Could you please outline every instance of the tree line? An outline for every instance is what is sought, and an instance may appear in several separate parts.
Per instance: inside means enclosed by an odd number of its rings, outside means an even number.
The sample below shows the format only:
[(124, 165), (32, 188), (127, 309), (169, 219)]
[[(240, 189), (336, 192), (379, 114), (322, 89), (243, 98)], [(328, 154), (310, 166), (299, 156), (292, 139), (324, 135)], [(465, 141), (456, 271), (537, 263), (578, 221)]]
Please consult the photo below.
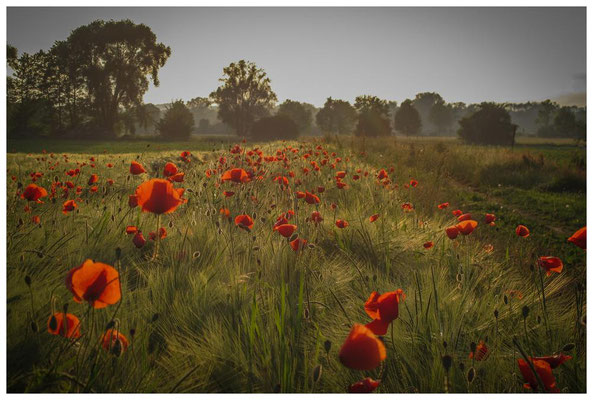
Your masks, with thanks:
[(357, 96), (354, 103), (329, 97), (320, 109), (310, 104), (288, 100), (277, 106), (278, 100), (265, 71), (252, 62), (241, 60), (224, 67), (220, 86), (206, 97), (197, 97), (187, 102), (177, 99), (163, 109), (142, 101), (150, 82), (159, 86), (158, 72), (171, 55), (171, 48), (158, 42), (156, 36), (148, 26), (127, 20), (117, 21), (98, 20), (76, 29), (63, 41), (58, 41), (47, 51), (19, 55), (17, 49), (8, 45), (7, 60), (13, 76), (7, 76), (7, 128), (9, 137), (39, 136), (113, 139), (125, 135), (133, 135), (139, 130), (153, 130), (164, 138), (187, 139), (194, 131), (224, 133), (231, 129), (239, 136), (263, 140), (296, 138), (299, 134), (350, 134), (367, 137), (387, 136), (392, 134), (449, 136), (456, 133), (464, 140), (475, 143), (512, 144), (517, 133), (551, 137), (585, 138), (585, 108), (561, 107), (552, 101), (521, 103), (483, 103), (479, 104), (447, 103), (438, 93), (424, 92), (399, 104), (371, 95)]

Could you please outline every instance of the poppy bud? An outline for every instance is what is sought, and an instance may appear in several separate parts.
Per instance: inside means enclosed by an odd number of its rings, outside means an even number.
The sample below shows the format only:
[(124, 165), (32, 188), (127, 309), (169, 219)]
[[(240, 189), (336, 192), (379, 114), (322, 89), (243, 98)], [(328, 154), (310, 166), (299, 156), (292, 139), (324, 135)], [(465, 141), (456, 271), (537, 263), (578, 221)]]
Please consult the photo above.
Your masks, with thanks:
[(476, 352), (476, 348), (477, 346), (475, 342), (471, 342), (470, 344), (470, 348), (471, 352), (475, 353)]
[[(36, 322), (34, 321), (32, 321), (31, 324), (31, 330), (35, 333), (39, 332), (38, 331), (38, 326)], [(56, 328), (57, 330), (57, 320), (56, 322), (55, 317), (52, 317), (54, 321), (54, 325)], [(50, 322), (50, 327), (51, 325), (51, 320)]]
[(193, 254), (193, 258), (196, 259), (194, 258), (199, 258), (201, 254), (199, 251), (195, 251)]
[(467, 379), (468, 383), (472, 383), (475, 377), (475, 370), (473, 367), (468, 370)]
[(136, 330), (135, 328), (131, 328), (129, 332), (132, 339), (135, 336)]
[(503, 298), (505, 304), (508, 304), (508, 298), (506, 294), (505, 294)]
[(565, 345), (562, 349), (562, 351), (563, 351), (567, 352), (572, 350), (575, 346), (575, 344), (573, 343), (569, 343)]
[(443, 346), (446, 350), (447, 346), (447, 342), (445, 341), (443, 341)]
[(111, 349), (111, 354), (116, 355), (114, 356), (118, 357), (122, 354), (123, 350), (122, 344), (120, 339), (117, 339), (113, 344), (112, 348)]
[(465, 367), (464, 363), (459, 363), (459, 369), (463, 372)]
[(315, 383), (319, 381), (322, 373), (322, 364), (321, 366), (320, 364), (316, 366), (313, 371), (313, 380)]
[(498, 310), (494, 310), (494, 314), (495, 318), (498, 318), (499, 313)]
[(447, 373), (451, 367), (452, 363), (452, 358), (450, 355), (446, 355), (442, 357), (442, 363), (444, 368)]
[[(49, 327), (52, 331), (56, 331), (58, 327), (57, 319), (56, 319), (55, 315), (52, 315), (49, 322)], [(36, 325), (33, 331), (36, 332)], [(33, 324), (32, 327), (33, 329)], [(33, 323), (35, 323), (34, 321)]]
[(168, 226), (170, 227), (168, 228), (173, 228), (174, 224), (173, 225), (173, 221), (170, 221)]
[(298, 238), (298, 234), (296, 233), (295, 233), (287, 240), (291, 242), (297, 239)]
[(118, 261), (121, 257), (121, 249), (122, 248), (118, 247), (115, 250), (116, 258)]
[(64, 314), (67, 314), (69, 306), (69, 305), (70, 304), (66, 303), (64, 304), (62, 309), (63, 309)]
[(526, 305), (522, 307), (522, 313), (524, 320), (529, 314), (529, 310), (530, 310), (528, 306)]
[(538, 324), (541, 323), (541, 316), (538, 315), (537, 318), (537, 322)]
[(28, 275), (26, 275), (24, 279), (26, 284), (30, 287), (31, 285), (31, 277)]
[(326, 351), (326, 353), (330, 353), (329, 352), (331, 348), (332, 342), (330, 340), (326, 340), (324, 343), (324, 347)]
[(114, 328), (115, 324), (115, 321), (113, 320), (111, 320), (107, 325), (105, 330), (108, 330)]
[(157, 321), (160, 315), (158, 314), (160, 313), (157, 313), (153, 314), (151, 321), (153, 323)]

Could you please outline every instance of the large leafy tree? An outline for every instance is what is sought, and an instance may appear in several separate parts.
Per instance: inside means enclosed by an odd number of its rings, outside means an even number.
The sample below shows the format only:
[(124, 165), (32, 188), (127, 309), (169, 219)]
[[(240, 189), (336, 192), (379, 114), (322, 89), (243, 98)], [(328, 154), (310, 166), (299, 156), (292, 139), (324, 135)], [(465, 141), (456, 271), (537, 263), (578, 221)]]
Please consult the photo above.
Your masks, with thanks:
[(157, 128), (163, 138), (184, 140), (189, 138), (194, 127), (194, 120), (193, 115), (182, 100), (177, 100), (169, 105), (164, 115), (157, 124)]
[(421, 128), (421, 121), (420, 116), (418, 112), (413, 105), (411, 99), (406, 99), (400, 106), (400, 107), (396, 112), (394, 116), (394, 128), (398, 131), (403, 133), (408, 136), (418, 134)]
[(488, 102), (484, 102), (479, 105), (478, 110), (469, 116), (462, 118), (459, 122), (460, 127), (458, 131), (459, 136), (467, 143), (476, 144), (513, 145), (517, 126), (511, 122), (511, 118), (509, 113), (502, 105)]
[(156, 36), (149, 27), (143, 24), (136, 24), (129, 20), (115, 21), (106, 21), (99, 20), (73, 30), (63, 46), (74, 57), (84, 81), (90, 104), (90, 111), (101, 134), (107, 137), (116, 136), (115, 126), (121, 111), (127, 109), (139, 106), (151, 80), (155, 86), (159, 85), (158, 72), (171, 54), (171, 49), (163, 44), (156, 41)]
[(326, 101), (322, 109), (316, 114), (316, 122), (318, 127), (325, 133), (349, 134), (353, 131), (357, 116), (356, 109), (347, 101), (337, 99), (335, 100), (329, 97)]
[(390, 104), (385, 100), (380, 99), (376, 96), (363, 95), (356, 98), (354, 106), (358, 113), (358, 121), (355, 132), (357, 136), (375, 137), (380, 136), (386, 136), (391, 134), (391, 129), (389, 117)]
[(412, 102), (412, 104), (416, 110), (417, 110), (421, 117), (424, 134), (430, 133), (428, 130), (430, 121), (429, 117), (431, 109), (437, 104), (444, 104), (444, 100), (439, 93), (431, 92), (423, 92), (417, 94)]
[(269, 114), (277, 99), (276, 94), (271, 90), (270, 80), (263, 69), (259, 68), (254, 63), (243, 60), (232, 63), (223, 69), (223, 77), (219, 80), (223, 84), (210, 94), (211, 101), (218, 105), (218, 113), (219, 119), (231, 126), (239, 137), (248, 136), (254, 121)]
[(284, 115), (288, 117), (294, 121), (297, 126), (299, 133), (307, 132), (306, 131), (311, 128), (312, 120), (312, 113), (311, 108), (304, 103), (288, 99), (280, 105), (277, 112), (277, 115)]
[(429, 113), (428, 119), (432, 124), (436, 126), (438, 130), (437, 135), (444, 135), (449, 133), (452, 127), (454, 120), (454, 116), (453, 109), (447, 104), (439, 102), (439, 103), (434, 104)]

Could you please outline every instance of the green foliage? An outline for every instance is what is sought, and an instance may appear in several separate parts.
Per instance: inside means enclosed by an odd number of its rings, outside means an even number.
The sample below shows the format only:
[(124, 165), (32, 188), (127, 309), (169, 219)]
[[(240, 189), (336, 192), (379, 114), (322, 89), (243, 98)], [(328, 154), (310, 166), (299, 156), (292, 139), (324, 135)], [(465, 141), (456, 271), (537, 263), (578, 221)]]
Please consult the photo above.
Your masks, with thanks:
[(287, 99), (287, 100), (278, 107), (277, 115), (285, 115), (292, 119), (297, 125), (299, 133), (304, 133), (308, 131), (311, 127), (312, 121), (312, 113), (310, 108), (306, 107), (304, 103)]
[(458, 134), (465, 142), (473, 144), (510, 145), (514, 144), (516, 130), (517, 126), (511, 123), (510, 115), (503, 107), (494, 103), (489, 103), (485, 102), (480, 104), (479, 109), (471, 115), (460, 120)]
[(349, 134), (353, 131), (357, 116), (356, 110), (349, 102), (342, 100), (335, 100), (329, 97), (326, 101), (322, 109), (316, 114), (316, 122), (319, 127), (324, 133), (337, 134)]
[(178, 140), (183, 139), (188, 139), (190, 136), (194, 126), (194, 119), (192, 114), (182, 100), (176, 100), (167, 109), (164, 115), (157, 124), (157, 128), (162, 138)]
[[(48, 52), (40, 51), (32, 55), (24, 53), (18, 58), (13, 50), (10, 64), (15, 74), (9, 79), (8, 101), (15, 104), (42, 99), (51, 104), (52, 120), (56, 122), (50, 129), (55, 132), (74, 131), (79, 135), (82, 126), (86, 125), (87, 134), (112, 138), (117, 135), (116, 125), (120, 122), (129, 127), (130, 111), (140, 106), (150, 80), (155, 86), (159, 86), (158, 71), (165, 63), (171, 52), (170, 48), (156, 41), (156, 37), (148, 26), (127, 20), (117, 21), (104, 21), (98, 20), (74, 30), (66, 40), (56, 42)], [(125, 121), (119, 121), (122, 116)]]
[(372, 137), (383, 136), (387, 136), (391, 134), (391, 129), (389, 117), (389, 103), (375, 96), (364, 95), (356, 97), (354, 106), (358, 113), (358, 120), (355, 131), (356, 136)]
[(231, 64), (223, 69), (222, 85), (209, 95), (212, 102), (218, 105), (218, 118), (233, 128), (238, 136), (244, 137), (249, 135), (254, 121), (262, 117), (267, 116), (277, 100), (276, 94), (272, 90), (269, 79), (263, 69), (259, 68), (254, 63), (243, 60)]
[(439, 131), (445, 133), (449, 133), (452, 127), (454, 120), (453, 109), (448, 105), (444, 103), (435, 103), (429, 113), (428, 118), (431, 123), (436, 126)]
[(299, 128), (292, 118), (284, 114), (280, 114), (275, 116), (267, 117), (262, 118), (255, 122), (252, 129), (252, 138), (255, 140), (269, 141), (274, 140), (292, 140), (298, 137), (299, 133)]
[(403, 133), (408, 136), (415, 135), (419, 133), (421, 128), (421, 121), (420, 116), (418, 112), (413, 105), (411, 100), (407, 99), (400, 105), (394, 116), (394, 128), (398, 131)]

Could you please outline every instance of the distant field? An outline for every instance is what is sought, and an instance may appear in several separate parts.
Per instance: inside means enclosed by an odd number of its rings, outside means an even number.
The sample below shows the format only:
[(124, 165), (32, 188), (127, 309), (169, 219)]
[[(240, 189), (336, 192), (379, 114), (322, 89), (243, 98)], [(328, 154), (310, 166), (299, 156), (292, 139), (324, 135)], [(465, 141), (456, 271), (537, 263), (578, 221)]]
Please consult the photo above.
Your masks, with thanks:
[[(341, 392), (367, 376), (380, 381), (378, 393), (420, 392), (529, 393), (516, 362), (523, 355), (546, 356), (561, 352), (572, 357), (553, 371), (557, 389), (563, 392), (586, 392), (586, 321), (585, 252), (566, 239), (586, 224), (586, 149), (565, 141), (520, 141), (515, 148), (468, 146), (447, 138), (393, 138), (361, 141), (355, 138), (306, 138), (298, 142), (242, 143), (232, 137), (212, 137), (183, 142), (145, 142), (8, 141), (7, 284), (8, 391), (15, 392)], [(364, 306), (372, 291), (382, 293), (403, 289), (398, 315), (381, 338), (387, 355), (377, 368), (363, 371), (347, 368), (340, 360), (339, 351), (354, 324), (372, 322)], [(74, 301), (65, 283), (68, 272), (88, 258), (116, 267), (121, 281), (121, 301), (100, 310)], [(144, 180), (163, 177), (165, 163), (173, 161), (186, 176), (174, 187), (185, 188), (186, 203), (161, 217), (129, 206), (129, 197)], [(64, 304), (80, 319), (80, 338), (70, 340), (47, 332), (52, 313), (61, 311)], [(459, 222), (451, 212), (458, 209), (479, 223), (472, 233), (449, 240), (444, 229)], [(99, 341), (109, 325), (125, 335), (128, 346), (104, 352)], [(28, 202), (19, 196), (37, 171), (43, 174), (34, 182), (49, 191), (42, 203)], [(248, 183), (221, 182), (222, 173), (236, 167), (255, 172)], [(563, 272), (547, 275), (537, 262), (540, 256), (557, 256), (564, 262)], [(282, 214), (297, 228), (288, 240), (272, 229)], [(138, 249), (124, 229), (134, 225), (142, 231), (147, 243)], [(252, 230), (238, 227), (234, 219), (243, 213), (253, 218)], [(480, 341), (487, 347), (484, 359), (468, 358)], [(164, 226), (168, 234), (161, 240), (149, 240), (149, 233)], [(147, 173), (130, 175), (130, 161), (143, 164)], [(309, 204), (296, 193), (312, 191), (320, 200)], [(297, 253), (288, 243), (295, 237), (308, 241)], [(64, 200), (75, 199), (78, 209), (62, 213)], [(519, 223), (529, 227), (529, 237), (519, 237), (514, 231)], [(484, 222), (486, 212), (497, 216), (492, 226)], [(315, 210), (324, 218), (318, 225), (311, 220)], [(190, 163), (180, 158), (181, 151), (191, 151)], [(451, 367), (445, 370), (442, 356), (451, 356)], [(65, 172), (78, 167), (80, 174), (71, 177)], [(286, 176), (287, 187), (272, 179)], [(62, 188), (68, 180), (75, 186), (67, 192)], [(89, 183), (90, 175), (97, 174), (98, 182)], [(377, 178), (382, 168), (389, 177)], [(349, 222), (339, 229), (337, 220)], [(229, 219), (219, 210), (228, 209)]]

